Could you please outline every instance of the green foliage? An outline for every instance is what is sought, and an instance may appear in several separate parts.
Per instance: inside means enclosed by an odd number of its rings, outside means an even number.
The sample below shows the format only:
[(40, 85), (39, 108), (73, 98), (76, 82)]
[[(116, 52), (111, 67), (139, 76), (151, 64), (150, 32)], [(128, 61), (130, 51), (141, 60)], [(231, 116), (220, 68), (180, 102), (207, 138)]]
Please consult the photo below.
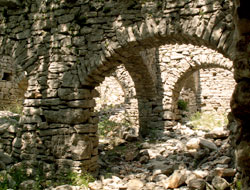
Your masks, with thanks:
[[(16, 190), (20, 189), (19, 188), (19, 185), (24, 181), (30, 179), (30, 177), (26, 174), (24, 169), (22, 168), (14, 168), (7, 172), (3, 172), (3, 170), (0, 174), (0, 189), (2, 190), (6, 190), (10, 188)], [(39, 190), (38, 186), (37, 188), (33, 190)]]
[(94, 182), (95, 180), (95, 179), (91, 174), (87, 173), (88, 172), (82, 174), (78, 174), (74, 172), (70, 172), (66, 175), (65, 179), (64, 177), (62, 181), (65, 185), (65, 183), (76, 186), (82, 186), (87, 187), (90, 182)]
[(104, 115), (100, 120), (100, 122), (98, 124), (98, 134), (102, 137), (106, 137), (109, 132), (114, 131), (117, 129), (118, 129), (123, 126), (128, 127), (130, 124), (130, 122), (126, 120), (125, 119), (120, 122), (117, 122), (110, 120), (108, 115)]
[(106, 136), (110, 131), (114, 130), (114, 128), (119, 124), (113, 121), (110, 121), (108, 117), (106, 116), (101, 119), (103, 120), (98, 123), (98, 132), (100, 136)]
[(224, 115), (226, 114), (210, 113), (203, 113), (197, 112), (191, 116), (190, 119), (191, 125), (195, 126), (194, 127), (194, 129), (198, 129), (211, 130), (214, 128), (219, 127), (223, 127), (221, 126), (227, 125), (228, 121), (226, 116)]
[(192, 116), (191, 114), (190, 120), (193, 121), (200, 120), (201, 118), (201, 112), (198, 112), (194, 113)]
[(9, 189), (18, 190), (21, 183), (27, 180), (34, 180), (35, 182), (35, 186), (34, 184), (33, 190), (41, 190), (47, 187), (52, 186), (56, 186), (66, 184), (68, 184), (76, 186), (87, 187), (89, 183), (95, 181), (95, 179), (92, 175), (88, 173), (78, 174), (74, 172), (70, 172), (64, 176), (62, 176), (56, 181), (46, 180), (45, 176), (42, 170), (38, 168), (37, 174), (34, 176), (30, 176), (26, 173), (24, 168), (14, 168), (7, 172), (1, 171), (0, 174), (0, 190), (5, 190)]
[(237, 180), (235, 186), (236, 184), (236, 190), (242, 190), (242, 184), (240, 180)]
[(182, 99), (180, 99), (180, 101), (179, 99), (177, 103), (178, 109), (185, 111), (189, 110), (188, 109), (188, 102)]

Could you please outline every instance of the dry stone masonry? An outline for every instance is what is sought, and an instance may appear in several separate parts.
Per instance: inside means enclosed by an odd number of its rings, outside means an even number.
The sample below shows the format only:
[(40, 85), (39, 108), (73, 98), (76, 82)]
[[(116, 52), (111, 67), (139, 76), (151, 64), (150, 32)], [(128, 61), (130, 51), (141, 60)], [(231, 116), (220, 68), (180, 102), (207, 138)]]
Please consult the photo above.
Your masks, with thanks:
[(24, 94), (26, 90), (27, 86), (27, 81), (25, 77), (25, 74), (20, 67), (14, 64), (13, 59), (9, 56), (2, 55), (0, 58), (0, 106), (4, 106), (5, 104), (18, 103), (19, 100), (23, 100)]
[[(150, 56), (151, 49), (157, 49), (160, 45), (181, 44), (190, 44), (201, 47), (207, 47), (219, 52), (224, 56), (234, 61), (234, 77), (237, 83), (231, 104), (233, 115), (238, 120), (239, 132), (239, 137), (235, 147), (238, 166), (242, 173), (245, 188), (249, 187), (249, 149), (250, 145), (248, 121), (249, 115), (249, 68), (249, 21), (250, 17), (248, 9), (250, 3), (246, 0), (224, 1), (199, 0), (171, 1), (167, 0), (148, 2), (144, 2), (129, 0), (124, 1), (114, 0), (110, 1), (66, 0), (60, 1), (30, 0), (21, 2), (17, 1), (0, 0), (0, 56), (9, 56), (27, 73), (28, 87), (25, 95), (23, 116), (21, 120), (22, 128), (20, 135), (22, 144), (19, 150), (20, 159), (28, 165), (34, 166), (38, 163), (43, 163), (44, 169), (48, 174), (48, 178), (54, 176), (53, 172), (61, 173), (69, 169), (76, 171), (93, 171), (97, 170), (98, 146), (97, 126), (98, 118), (94, 110), (95, 104), (94, 97), (98, 96), (95, 87), (114, 71), (117, 66), (123, 64), (134, 81), (138, 103), (140, 133), (146, 132), (151, 122), (158, 122), (158, 116), (153, 114), (158, 110), (168, 110), (169, 95), (162, 92), (164, 88), (157, 83), (158, 79), (155, 71), (161, 72), (161, 59), (156, 57), (158, 62), (145, 61), (145, 53)], [(195, 55), (190, 63), (197, 67), (203, 61), (202, 56), (197, 60)], [(162, 116), (166, 123), (172, 116), (167, 112)], [(212, 60), (216, 64), (220, 64), (224, 69), (223, 60)], [(177, 66), (182, 67), (180, 62), (176, 61)], [(165, 86), (166, 78), (162, 77)], [(233, 15), (233, 4), (235, 9)]]

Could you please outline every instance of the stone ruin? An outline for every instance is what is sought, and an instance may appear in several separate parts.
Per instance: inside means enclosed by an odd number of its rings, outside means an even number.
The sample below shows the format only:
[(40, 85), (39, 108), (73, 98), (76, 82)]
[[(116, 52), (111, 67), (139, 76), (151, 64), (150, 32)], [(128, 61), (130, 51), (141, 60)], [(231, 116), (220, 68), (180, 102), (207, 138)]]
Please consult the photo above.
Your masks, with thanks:
[(14, 104), (20, 102), (24, 99), (24, 94), (27, 88), (27, 80), (25, 76), (25, 71), (24, 73), (20, 67), (21, 66), (16, 65), (11, 57), (2, 55), (0, 58), (0, 71), (1, 69), (0, 76), (0, 107), (3, 107), (8, 104)]
[[(94, 99), (98, 94), (95, 88), (120, 65), (124, 66), (129, 73), (134, 83), (138, 105), (138, 114), (139, 134), (146, 135), (149, 127), (160, 126), (165, 127), (170, 126), (175, 115), (177, 99), (172, 102), (183, 86), (186, 71), (186, 75), (194, 74), (203, 64), (217, 64), (219, 68), (226, 69), (228, 61), (223, 60), (228, 59), (233, 62), (233, 71), (236, 84), (231, 102), (231, 108), (233, 119), (237, 121), (237, 127), (233, 133), (235, 140), (232, 144), (235, 150), (237, 168), (241, 173), (243, 189), (249, 188), (250, 177), (249, 164), (250, 134), (248, 125), (249, 121), (249, 80), (250, 76), (249, 67), (249, 4), (247, 0), (224, 1), (216, 0), (178, 1), (160, 0), (152, 2), (139, 2), (131, 0), (122, 1), (116, 0), (108, 1), (64, 0), (59, 3), (55, 0), (49, 1), (38, 0), (20, 1), (0, 0), (0, 56), (10, 57), (16, 65), (20, 66), (26, 73), (28, 85), (25, 95), (23, 114), (20, 123), (20, 132), (17, 137), (17, 142), (21, 142), (15, 150), (15, 158), (33, 168), (38, 164), (42, 165), (49, 179), (57, 173), (62, 173), (69, 169), (79, 172), (87, 171), (92, 172), (98, 168), (98, 138), (97, 131), (98, 117), (94, 111), (95, 103)], [(163, 45), (176, 45), (180, 46), (190, 44), (201, 48), (206, 47), (222, 54), (225, 59), (200, 54), (191, 56), (178, 62), (179, 52), (167, 52), (162, 60), (158, 48)], [(169, 62), (176, 65), (176, 70), (166, 72), (167, 76), (163, 76)], [(166, 92), (165, 87), (171, 86), (173, 81), (177, 84), (176, 88)], [(1, 74), (4, 79), (8, 79), (11, 74)]]
[[(160, 46), (159, 51), (151, 50), (151, 57), (146, 57), (156, 63), (159, 56), (161, 72), (157, 70), (158, 88), (162, 88), (165, 100), (164, 106), (169, 107), (168, 114), (173, 116), (165, 119), (168, 121), (168, 125), (174, 125), (175, 121), (180, 121), (182, 110), (178, 109), (178, 100), (185, 100), (188, 104), (188, 112), (184, 112), (188, 117), (197, 112), (210, 112), (227, 115), (230, 111), (230, 101), (235, 83), (233, 76), (232, 62), (217, 52), (208, 49), (190, 45), (170, 45)], [(106, 78), (104, 82), (97, 89), (101, 95), (97, 100), (97, 110), (110, 106), (124, 108), (125, 113), (129, 121), (139, 128), (138, 103), (136, 96), (135, 85), (128, 72), (124, 66), (119, 66), (111, 77)], [(188, 65), (183, 65), (194, 55), (199, 55), (202, 51), (204, 62), (200, 62), (200, 66), (195, 68)], [(159, 114), (158, 118), (159, 121), (161, 117), (160, 115), (166, 113), (162, 110), (158, 110)], [(178, 68), (178, 61), (184, 68)], [(218, 64), (217, 60), (220, 60), (221, 64)]]

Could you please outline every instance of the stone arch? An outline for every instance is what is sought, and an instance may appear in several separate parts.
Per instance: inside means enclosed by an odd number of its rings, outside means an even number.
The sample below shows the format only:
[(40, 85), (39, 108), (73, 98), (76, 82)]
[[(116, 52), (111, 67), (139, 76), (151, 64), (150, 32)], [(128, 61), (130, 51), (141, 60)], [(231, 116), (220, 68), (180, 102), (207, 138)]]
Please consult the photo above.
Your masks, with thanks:
[[(123, 63), (131, 73), (135, 70), (135, 66), (145, 80), (137, 82), (138, 95), (141, 95), (143, 105), (150, 104), (150, 100), (143, 102), (143, 98), (147, 100), (154, 99), (158, 87), (154, 82), (157, 77), (153, 73), (154, 65), (143, 64), (142, 59), (138, 52), (164, 44), (187, 43), (198, 45), (204, 45), (218, 50), (228, 57), (233, 57), (233, 27), (231, 15), (231, 1), (210, 1), (183, 1), (163, 2), (160, 8), (152, 4), (138, 5), (125, 5), (121, 2), (114, 1), (114, 5), (105, 5), (106, 11), (101, 11), (105, 4), (92, 5), (93, 0), (88, 4), (82, 1), (75, 1), (71, 4), (64, 0), (60, 5), (53, 1), (37, 1), (38, 5), (29, 6), (31, 12), (19, 12), (21, 22), (29, 16), (30, 22), (26, 22), (24, 31), (5, 31), (18, 42), (13, 53), (15, 59), (28, 73), (33, 72), (29, 77), (29, 88), (22, 120), (23, 128), (22, 138), (26, 140), (20, 154), (23, 160), (37, 159), (49, 162), (54, 161), (61, 167), (65, 167), (65, 162), (69, 165), (92, 171), (96, 169), (97, 149), (98, 139), (96, 135), (96, 128), (97, 118), (93, 111), (94, 103), (91, 99), (98, 94), (92, 89), (102, 81), (104, 77), (109, 75), (116, 66)], [(48, 17), (38, 18), (48, 12)], [(15, 15), (14, 11), (10, 9), (9, 14)], [(52, 32), (53, 36), (45, 36)], [(134, 73), (134, 81), (138, 78)], [(32, 47), (28, 47), (27, 40)], [(48, 10), (47, 6), (54, 7)], [(62, 13), (57, 9), (66, 11)], [(29, 38), (30, 34), (34, 39)], [(63, 135), (64, 140), (60, 141)], [(107, 13), (107, 9), (112, 10)], [(46, 156), (50, 158), (46, 160)]]
[[(214, 6), (205, 2), (199, 2), (196, 6), (202, 8), (193, 8), (191, 4), (190, 9), (180, 9), (178, 13), (172, 14), (178, 17), (170, 16), (171, 11), (166, 11), (161, 18), (149, 18), (147, 17), (139, 22), (126, 26), (119, 20), (114, 21), (114, 27), (116, 34), (115, 40), (107, 38), (102, 43), (102, 50), (100, 54), (96, 56), (95, 60), (91, 60), (92, 66), (86, 70), (83, 69), (87, 75), (85, 79), (82, 79), (82, 84), (87, 84), (88, 79), (92, 77), (97, 73), (104, 71), (110, 63), (108, 63), (117, 61), (122, 63), (124, 59), (136, 59), (136, 52), (144, 51), (145, 49), (159, 46), (163, 44), (173, 44), (177, 42), (186, 43), (190, 43), (196, 45), (204, 45), (217, 50), (227, 57), (230, 57), (233, 50), (233, 37), (232, 10), (232, 5), (229, 1), (224, 5), (228, 7), (227, 12), (220, 11), (224, 8), (216, 2)], [(175, 3), (166, 5), (166, 9), (184, 6), (182, 2), (177, 2)], [(185, 20), (180, 16), (188, 15)], [(213, 14), (214, 10), (217, 14)], [(204, 14), (208, 16), (204, 18)]]
[[(222, 55), (215, 51), (207, 51), (210, 53), (193, 56), (189, 63), (189, 66), (184, 67), (182, 68), (186, 68), (178, 74), (180, 75), (177, 74), (176, 78), (175, 83), (172, 90), (172, 102), (171, 109), (175, 114), (177, 109), (177, 104), (178, 98), (180, 94), (181, 89), (183, 88), (187, 78), (196, 72), (202, 69), (207, 69), (218, 68), (226, 70), (232, 73), (233, 75), (233, 65), (232, 61), (227, 58), (223, 57)], [(232, 77), (231, 81), (234, 81), (233, 76)], [(185, 63), (185, 61), (181, 63)]]

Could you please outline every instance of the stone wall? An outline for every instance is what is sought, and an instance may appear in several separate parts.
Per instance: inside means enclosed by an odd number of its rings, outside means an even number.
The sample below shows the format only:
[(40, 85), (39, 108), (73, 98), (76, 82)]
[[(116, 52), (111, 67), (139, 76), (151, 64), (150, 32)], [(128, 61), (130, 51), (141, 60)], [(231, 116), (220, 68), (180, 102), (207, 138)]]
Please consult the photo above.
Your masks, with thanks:
[(180, 98), (188, 102), (189, 113), (192, 114), (198, 111), (205, 112), (214, 112), (220, 114), (228, 114), (230, 111), (230, 102), (233, 91), (235, 84), (233, 77), (233, 73), (225, 69), (215, 68), (211, 68), (207, 69), (201, 69), (197, 72), (196, 72), (187, 79), (182, 90), (180, 94)]
[(9, 104), (13, 104), (17, 103), (21, 101), (22, 102), (24, 98), (24, 94), (27, 88), (27, 80), (25, 80), (25, 76), (24, 73), (20, 67), (15, 64), (13, 59), (11, 57), (2, 55), (1, 57), (0, 55), (0, 106), (5, 106)]
[[(233, 2), (229, 0), (221, 1), (200, 0), (194, 1), (170, 1), (166, 0), (149, 2), (125, 1), (106, 1), (70, 0), (57, 1), (33, 0), (20, 2), (16, 1), (1, 0), (0, 15), (0, 55), (6, 55), (11, 56), (16, 64), (21, 66), (27, 73), (28, 87), (24, 103), (24, 114), (21, 121), (22, 127), (21, 139), (23, 143), (20, 149), (20, 158), (25, 162), (42, 161), (50, 171), (64, 171), (67, 167), (83, 171), (93, 171), (97, 169), (98, 147), (97, 125), (98, 120), (94, 111), (95, 103), (93, 99), (97, 94), (94, 88), (100, 84), (119, 65), (124, 64), (135, 84), (138, 102), (139, 122), (141, 131), (145, 131), (152, 121), (158, 123), (160, 118), (167, 122), (172, 118), (171, 110), (176, 106), (174, 97), (180, 92), (185, 76), (181, 75), (177, 80), (169, 80), (185, 70), (193, 72), (192, 68), (199, 68), (201, 64), (209, 62), (218, 64), (223, 68), (226, 61), (213, 55), (213, 51), (217, 51), (234, 61), (234, 77), (237, 83), (231, 105), (233, 114), (239, 122), (240, 133), (236, 149), (239, 153), (237, 157), (239, 166), (243, 172), (245, 181), (244, 186), (249, 188), (249, 155), (249, 134), (249, 91), (249, 22), (250, 18), (248, 8), (249, 2), (245, 0), (238, 0)], [(179, 44), (199, 46), (202, 50), (195, 53), (187, 52), (192, 56), (187, 60), (179, 58), (179, 54), (176, 48), (166, 49), (163, 56), (159, 56), (158, 67), (153, 68), (154, 64), (143, 62), (141, 51), (153, 48), (157, 48), (164, 44), (172, 45)], [(160, 73), (165, 73), (164, 70), (168, 70), (169, 58), (176, 69), (167, 72), (167, 76), (161, 75), (162, 83), (154, 83), (160, 78), (151, 71), (155, 69)], [(175, 88), (165, 92), (165, 86), (176, 84)], [(236, 33), (234, 26), (232, 9), (234, 4), (235, 13)], [(172, 108), (168, 105), (173, 99)], [(204, 47), (213, 49), (208, 51)], [(188, 71), (184, 75), (190, 75)]]
[[(198, 111), (203, 112), (216, 112), (225, 115), (229, 113), (230, 109), (230, 101), (235, 84), (232, 71), (231, 72), (232, 62), (225, 58), (220, 54), (205, 48), (196, 47), (191, 45), (184, 46), (173, 45), (161, 46), (158, 52), (154, 50), (147, 54), (147, 60), (157, 59), (157, 54), (163, 56), (168, 49), (173, 49), (175, 48), (178, 54), (171, 55), (161, 58), (165, 61), (168, 60), (167, 66), (163, 63), (166, 69), (157, 73), (158, 79), (157, 83), (159, 86), (163, 86), (164, 99), (169, 97), (169, 101), (164, 105), (167, 109), (161, 110), (161, 114), (158, 114), (158, 120), (162, 120), (162, 115), (172, 112), (173, 117), (167, 118), (169, 121), (180, 118), (173, 116), (177, 113), (175, 110), (177, 103), (176, 99), (182, 99), (188, 102), (188, 114), (189, 116)], [(128, 109), (138, 109), (137, 106), (135, 86), (128, 72), (125, 67), (120, 67), (112, 74), (118, 77), (109, 77), (100, 85), (101, 89), (107, 89), (106, 93), (101, 93), (100, 99), (105, 99), (106, 103), (112, 105), (123, 102), (124, 104), (124, 100), (116, 101), (126, 94), (131, 94), (128, 92), (135, 92), (134, 96), (131, 96), (130, 99), (135, 99), (134, 104), (126, 105), (121, 106), (129, 113)], [(197, 54), (202, 51), (206, 51), (210, 53), (202, 53), (204, 63), (196, 68), (185, 67), (185, 60), (193, 61), (192, 60), (190, 53)], [(208, 59), (213, 55), (213, 59), (217, 61), (223, 62), (224, 67), (216, 62)], [(184, 76), (181, 86), (177, 86), (179, 79)], [(183, 68), (177, 68), (177, 61), (182, 63)], [(167, 79), (164, 85), (162, 83), (161, 75)], [(131, 112), (130, 116), (134, 118), (136, 114)], [(146, 57), (144, 52), (144, 58)]]
[[(175, 119), (179, 119), (178, 113), (178, 100), (182, 89), (190, 89), (195, 93), (189, 93), (188, 96), (192, 96), (189, 98), (190, 105), (193, 112), (204, 110), (215, 110), (219, 111), (223, 110), (227, 112), (229, 109), (229, 103), (234, 85), (235, 85), (232, 74), (232, 62), (219, 53), (208, 48), (191, 45), (180, 45), (177, 44), (171, 45), (160, 46), (157, 55), (159, 63), (159, 83), (159, 89), (161, 89), (163, 96), (163, 109), (166, 110), (165, 114), (168, 115), (167, 120)], [(223, 101), (225, 103), (218, 103)], [(208, 107), (215, 107), (212, 109)], [(226, 90), (222, 93), (220, 92)], [(171, 112), (173, 113), (171, 117)]]

